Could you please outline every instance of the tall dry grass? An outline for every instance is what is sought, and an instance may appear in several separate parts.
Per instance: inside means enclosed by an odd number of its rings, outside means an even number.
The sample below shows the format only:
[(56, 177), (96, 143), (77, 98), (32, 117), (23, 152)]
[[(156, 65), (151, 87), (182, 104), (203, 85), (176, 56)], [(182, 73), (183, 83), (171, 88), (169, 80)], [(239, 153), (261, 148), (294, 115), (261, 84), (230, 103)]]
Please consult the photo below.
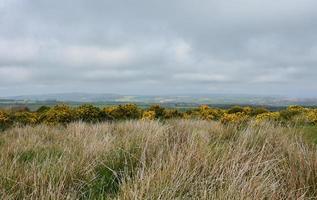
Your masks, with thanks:
[(225, 126), (215, 122), (184, 120), (174, 120), (164, 123), (153, 121), (130, 121), (114, 123), (104, 123), (92, 125), (81, 123), (74, 123), (64, 127), (49, 127), (41, 125), (35, 127), (13, 128), (0, 134), (0, 199), (180, 199), (311, 199), (317, 197), (317, 154), (316, 147), (304, 142), (298, 129), (282, 127), (270, 124), (255, 125), (251, 124), (245, 127)]

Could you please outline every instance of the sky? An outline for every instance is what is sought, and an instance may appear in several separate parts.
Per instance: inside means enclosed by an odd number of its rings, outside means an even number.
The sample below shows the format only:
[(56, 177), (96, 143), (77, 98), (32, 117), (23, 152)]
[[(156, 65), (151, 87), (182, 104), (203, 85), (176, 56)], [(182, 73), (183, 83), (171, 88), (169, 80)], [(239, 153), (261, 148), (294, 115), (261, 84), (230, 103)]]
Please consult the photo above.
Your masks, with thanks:
[(111, 0), (0, 0), (0, 96), (10, 96), (14, 95), (80, 92), (146, 95), (216, 93), (241, 94), (282, 95), (294, 97), (317, 97), (317, 0)]

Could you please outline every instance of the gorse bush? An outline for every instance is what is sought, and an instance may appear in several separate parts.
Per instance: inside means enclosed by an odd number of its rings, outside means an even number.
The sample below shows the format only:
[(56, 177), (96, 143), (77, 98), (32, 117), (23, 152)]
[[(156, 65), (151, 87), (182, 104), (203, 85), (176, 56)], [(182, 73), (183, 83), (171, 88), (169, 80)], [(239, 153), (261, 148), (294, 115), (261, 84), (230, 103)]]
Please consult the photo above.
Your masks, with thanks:
[(280, 113), (278, 112), (266, 112), (268, 113), (263, 113), (256, 116), (256, 121), (257, 123), (268, 122), (275, 122), (279, 120), (280, 118)]
[(317, 109), (313, 109), (315, 110), (310, 110), (307, 114), (307, 118), (309, 123), (317, 125)]
[(226, 112), (229, 114), (241, 113), (244, 112), (244, 108), (240, 106), (235, 106), (231, 108)]
[(34, 125), (38, 123), (39, 123), (39, 115), (38, 117), (37, 113), (27, 112), (16, 112), (12, 114), (12, 120), (15, 124), (20, 125)]
[(45, 123), (49, 125), (64, 124), (64, 125), (66, 124), (74, 121), (78, 119), (77, 118), (75, 110), (69, 106), (64, 104), (60, 105), (55, 106), (46, 112), (42, 113), (40, 117), (40, 120)]
[(0, 110), (0, 130), (1, 130), (7, 127), (11, 124), (10, 116), (5, 112)]
[(46, 106), (42, 106), (38, 108), (36, 112), (41, 113), (48, 112), (46, 111), (50, 110), (50, 107)]
[(110, 119), (115, 120), (120, 120), (135, 119), (139, 119), (141, 116), (141, 110), (134, 104), (124, 104), (126, 105), (122, 105), (107, 107), (103, 109), (104, 114), (110, 117)]
[(252, 121), (259, 123), (271, 121), (275, 122), (279, 122), (283, 124), (290, 124), (303, 125), (307, 124), (312, 125), (317, 125), (317, 109), (310, 108), (306, 108), (299, 106), (290, 106), (286, 109), (278, 111), (272, 112), (262, 107), (248, 107), (235, 106), (226, 110), (226, 109), (213, 108), (206, 105), (202, 105), (196, 108), (189, 109), (182, 112), (176, 109), (166, 108), (162, 107), (159, 105), (153, 105), (148, 108), (144, 109), (139, 108), (137, 105), (133, 104), (116, 105), (102, 108), (97, 107), (90, 104), (85, 104), (78, 107), (72, 107), (62, 104), (53, 107), (41, 106), (36, 112), (32, 112), (23, 106), (23, 109), (11, 109), (4, 111), (0, 111), (0, 127), (2, 130), (13, 125), (35, 125), (39, 123), (44, 123), (48, 125), (54, 125), (58, 124), (65, 125), (74, 121), (80, 121), (94, 123), (112, 120), (112, 121), (123, 120), (134, 120), (138, 119), (149, 120), (159, 119), (160, 120), (177, 119), (181, 118), (186, 119), (191, 119), (213, 121), (219, 121), (225, 124), (231, 123), (234, 124), (240, 124)]
[(75, 110), (77, 119), (78, 119), (85, 122), (93, 122), (93, 123), (102, 121), (104, 119), (103, 116), (104, 116), (100, 109), (99, 108), (89, 104), (85, 104), (80, 106)]
[(221, 119), (221, 122), (224, 124), (234, 123), (235, 124), (240, 124), (244, 123), (248, 121), (249, 116), (242, 112), (239, 112), (235, 113), (230, 113), (232, 114), (225, 113)]
[(153, 111), (144, 111), (142, 116), (142, 120), (154, 120), (156, 116), (155, 117), (155, 112)]
[[(182, 113), (176, 109), (166, 109), (164, 110), (164, 114), (163, 118), (166, 119), (178, 118), (182, 118), (183, 117), (183, 113)], [(154, 110), (153, 112), (155, 113)]]
[(155, 118), (160, 119), (164, 118), (165, 110), (164, 108), (159, 105), (154, 105), (150, 106), (147, 110), (149, 111), (153, 111), (155, 114)]

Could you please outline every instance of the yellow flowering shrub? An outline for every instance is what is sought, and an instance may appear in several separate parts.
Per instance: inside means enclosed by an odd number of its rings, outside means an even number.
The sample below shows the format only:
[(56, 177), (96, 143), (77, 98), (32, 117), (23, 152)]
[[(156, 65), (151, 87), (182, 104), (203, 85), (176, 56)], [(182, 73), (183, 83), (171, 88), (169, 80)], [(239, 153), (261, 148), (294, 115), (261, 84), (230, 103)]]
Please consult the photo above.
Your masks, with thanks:
[(102, 120), (102, 114), (99, 108), (89, 104), (85, 104), (80, 106), (76, 109), (76, 114), (78, 119), (85, 122), (97, 122)]
[(270, 121), (278, 121), (280, 118), (280, 113), (278, 112), (266, 112), (268, 113), (263, 113), (256, 116), (256, 122), (259, 123)]
[(221, 118), (223, 114), (223, 112), (219, 109), (210, 108), (210, 107), (206, 105), (203, 105), (199, 107), (199, 110), (200, 118), (204, 120), (216, 120)]
[(52, 108), (40, 116), (40, 120), (49, 125), (61, 124), (65, 124), (64, 125), (73, 121), (76, 120), (76, 114), (74, 110), (67, 105), (61, 104), (63, 105), (57, 105)]
[(227, 111), (228, 114), (241, 113), (242, 113), (244, 112), (244, 108), (239, 106), (234, 106), (229, 109)]
[(315, 110), (310, 110), (307, 114), (307, 118), (309, 123), (317, 125), (317, 109), (313, 109)]
[(39, 117), (37, 113), (27, 112), (16, 112), (12, 114), (13, 120), (15, 124), (22, 125), (34, 125), (38, 123), (39, 121)]
[(154, 120), (155, 118), (155, 112), (153, 111), (145, 111), (144, 113), (143, 111), (142, 120)]
[(308, 109), (301, 106), (293, 105), (289, 106), (288, 106), (287, 110), (290, 111), (297, 113), (306, 112)]
[(165, 119), (180, 118), (183, 116), (182, 113), (175, 109), (165, 109), (163, 114), (163, 118)]
[(124, 104), (126, 105), (122, 105), (107, 107), (103, 109), (103, 112), (111, 118), (111, 119), (116, 120), (136, 119), (139, 119), (141, 116), (141, 110), (134, 104)]
[(11, 124), (10, 116), (5, 112), (0, 110), (0, 130), (7, 127)]
[(184, 112), (186, 113), (183, 113), (182, 118), (185, 119), (192, 119), (192, 113), (188, 112)]
[(233, 113), (231, 114), (225, 113), (221, 119), (221, 123), (226, 124), (230, 123), (239, 124), (246, 122), (249, 118), (247, 114), (240, 112), (236, 112), (238, 113)]
[(150, 106), (147, 110), (156, 112), (155, 113), (155, 117), (160, 119), (164, 118), (165, 110), (165, 108), (164, 108), (159, 105), (154, 105)]
[(252, 115), (253, 109), (252, 107), (248, 106), (247, 107), (243, 107), (243, 113), (247, 114), (248, 115)]

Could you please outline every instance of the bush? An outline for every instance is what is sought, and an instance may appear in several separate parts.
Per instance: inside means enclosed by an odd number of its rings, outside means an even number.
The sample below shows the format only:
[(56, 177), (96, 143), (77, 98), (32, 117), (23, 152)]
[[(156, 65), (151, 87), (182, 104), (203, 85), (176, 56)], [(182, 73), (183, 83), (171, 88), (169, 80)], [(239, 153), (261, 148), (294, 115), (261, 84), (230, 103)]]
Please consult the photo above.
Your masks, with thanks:
[(226, 124), (232, 123), (237, 124), (241, 124), (247, 122), (247, 121), (249, 118), (247, 115), (241, 112), (237, 112), (237, 113), (230, 114), (226, 113), (224, 115), (221, 119), (221, 123)]
[(36, 113), (28, 112), (16, 112), (12, 114), (12, 122), (13, 120), (14, 124), (21, 125), (34, 125), (38, 123), (39, 122), (39, 118), (37, 114)]
[(74, 111), (76, 111), (77, 119), (82, 120), (80, 121), (95, 123), (103, 120), (103, 116), (101, 110), (97, 107), (92, 106), (94, 105), (89, 104), (85, 104), (80, 106)]
[(67, 105), (61, 104), (63, 105), (57, 105), (52, 108), (46, 112), (41, 115), (40, 120), (47, 124), (51, 125), (58, 124), (62, 124), (64, 125), (71, 122), (76, 120), (76, 116), (74, 110), (72, 109)]
[(309, 123), (316, 125), (317, 125), (317, 109), (313, 109), (315, 110), (310, 110), (307, 114), (307, 118)]
[(290, 110), (286, 109), (288, 110), (284, 110), (280, 111), (280, 116), (281, 120), (287, 121), (291, 121), (295, 116), (299, 114), (299, 113), (298, 111)]
[(107, 107), (103, 109), (103, 113), (108, 116), (113, 120), (120, 120), (135, 119), (139, 119), (141, 116), (141, 110), (134, 104), (124, 104), (126, 105), (122, 105)]
[(9, 115), (5, 112), (0, 110), (0, 130), (2, 130), (10, 126), (12, 122)]
[(287, 109), (288, 111), (299, 114), (300, 113), (302, 113), (306, 111), (307, 109), (301, 106), (291, 105), (293, 106), (289, 106)]
[(203, 105), (199, 107), (199, 109), (200, 119), (207, 120), (217, 120), (221, 118), (223, 114), (223, 112), (221, 110), (212, 108), (208, 108), (210, 107), (206, 105)]
[(251, 114), (251, 116), (256, 116), (264, 113), (268, 113), (270, 111), (268, 109), (261, 107), (257, 108), (253, 108)]
[(244, 111), (243, 107), (237, 106), (235, 106), (231, 108), (227, 111), (228, 114), (243, 113)]
[(268, 113), (263, 113), (256, 116), (256, 122), (259, 123), (270, 121), (278, 121), (280, 118), (280, 113), (278, 112), (266, 112)]
[(42, 106), (38, 108), (36, 112), (41, 113), (42, 113), (46, 112), (50, 110), (50, 107), (46, 106)]
[(152, 111), (155, 112), (155, 117), (159, 119), (160, 119), (164, 118), (164, 114), (165, 108), (164, 108), (159, 105), (153, 105), (149, 107), (148, 110), (148, 111)]
[(153, 111), (145, 111), (144, 113), (143, 111), (142, 120), (154, 120), (155, 118), (155, 112)]
[(183, 114), (177, 110), (175, 109), (165, 109), (164, 112), (163, 118), (166, 119), (179, 118), (183, 117)]

